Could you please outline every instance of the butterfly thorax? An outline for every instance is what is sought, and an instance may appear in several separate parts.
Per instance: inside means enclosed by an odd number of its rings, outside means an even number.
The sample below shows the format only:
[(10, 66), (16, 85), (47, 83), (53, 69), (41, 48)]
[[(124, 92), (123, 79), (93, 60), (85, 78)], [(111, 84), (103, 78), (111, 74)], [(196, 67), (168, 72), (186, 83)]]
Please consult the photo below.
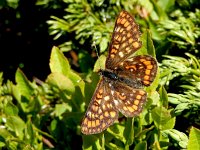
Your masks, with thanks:
[(107, 82), (111, 82), (112, 83), (117, 81), (118, 82), (124, 83), (129, 86), (133, 88), (143, 88), (143, 86), (140, 80), (135, 79), (134, 81), (133, 79), (121, 76), (114, 72), (110, 70), (106, 69), (107, 70), (101, 70), (100, 69), (99, 74), (104, 77)]
[(100, 70), (99, 73), (101, 76), (108, 78), (115, 81), (115, 80), (119, 80), (119, 76), (118, 78), (117, 74), (107, 70)]

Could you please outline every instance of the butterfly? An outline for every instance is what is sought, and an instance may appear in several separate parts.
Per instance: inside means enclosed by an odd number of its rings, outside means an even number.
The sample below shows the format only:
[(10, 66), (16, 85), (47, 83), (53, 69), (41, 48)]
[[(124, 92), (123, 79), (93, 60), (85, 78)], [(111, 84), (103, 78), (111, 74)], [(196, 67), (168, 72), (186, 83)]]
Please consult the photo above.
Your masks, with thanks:
[(94, 93), (85, 115), (82, 121), (81, 130), (82, 134), (95, 134), (100, 133), (106, 129), (116, 121), (120, 112), (127, 117), (134, 117), (140, 114), (147, 99), (147, 94), (143, 87), (148, 86), (153, 82), (156, 76), (157, 72), (157, 62), (152, 56), (148, 55), (144, 55), (132, 56), (132, 54), (142, 47), (142, 43), (140, 40), (140, 34), (139, 27), (136, 23), (133, 17), (127, 12), (122, 10), (116, 20), (114, 30), (109, 48), (109, 52), (106, 61), (105, 66), (105, 70), (100, 70), (101, 78)]

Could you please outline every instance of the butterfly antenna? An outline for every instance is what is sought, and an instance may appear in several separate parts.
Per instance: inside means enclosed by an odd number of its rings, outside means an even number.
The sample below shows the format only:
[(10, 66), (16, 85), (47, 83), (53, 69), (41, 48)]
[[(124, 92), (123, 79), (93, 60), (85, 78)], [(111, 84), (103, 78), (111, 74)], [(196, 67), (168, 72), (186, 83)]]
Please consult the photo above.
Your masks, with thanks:
[(96, 44), (95, 40), (92, 45), (95, 49), (98, 59), (99, 57), (99, 56), (96, 45)]
[[(100, 57), (96, 46), (96, 42), (94, 41), (92, 45), (94, 48), (96, 52), (98, 59), (99, 60)], [(103, 70), (101, 68), (100, 61), (98, 61), (98, 63), (100, 70)]]

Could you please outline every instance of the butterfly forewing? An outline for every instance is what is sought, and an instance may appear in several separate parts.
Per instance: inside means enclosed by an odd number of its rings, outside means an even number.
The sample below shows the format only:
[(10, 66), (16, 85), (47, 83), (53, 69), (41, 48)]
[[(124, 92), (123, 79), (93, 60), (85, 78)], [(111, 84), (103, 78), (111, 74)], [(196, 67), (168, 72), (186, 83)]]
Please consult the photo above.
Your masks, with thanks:
[(141, 46), (141, 42), (139, 39), (140, 36), (139, 27), (135, 22), (134, 18), (127, 12), (126, 11), (122, 11), (119, 15), (115, 23), (115, 27), (113, 33), (112, 39), (109, 48), (109, 53), (106, 62), (106, 68), (110, 69), (114, 69), (120, 62), (123, 62), (123, 60), (139, 49)]
[(92, 100), (89, 105), (81, 126), (82, 133), (87, 134), (94, 134), (102, 132), (104, 130), (114, 123), (114, 122), (118, 117), (118, 110), (114, 107), (113, 102), (113, 98), (111, 94), (111, 90), (107, 82), (103, 79), (101, 79), (94, 94), (92, 98)]

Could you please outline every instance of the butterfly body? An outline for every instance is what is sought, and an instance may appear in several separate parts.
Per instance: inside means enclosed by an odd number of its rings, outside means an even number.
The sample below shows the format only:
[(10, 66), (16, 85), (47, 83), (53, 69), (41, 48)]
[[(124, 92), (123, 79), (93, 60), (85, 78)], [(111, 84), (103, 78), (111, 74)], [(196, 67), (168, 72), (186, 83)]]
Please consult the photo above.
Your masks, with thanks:
[(102, 70), (100, 71), (100, 75), (102, 75), (104, 77), (111, 79), (111, 80), (115, 81), (119, 80), (119, 76), (118, 78), (117, 74), (107, 70)]
[(100, 80), (95, 91), (84, 118), (82, 122), (81, 129), (82, 133), (87, 134), (94, 134), (99, 133), (106, 129), (116, 121), (120, 112), (127, 117), (134, 117), (140, 114), (142, 110), (147, 98), (147, 94), (143, 87), (148, 86), (152, 83), (155, 78), (157, 71), (157, 63), (155, 59), (151, 56), (147, 55), (143, 55), (133, 56), (131, 55), (135, 52), (141, 47), (142, 43), (139, 38), (140, 37), (139, 26), (135, 22), (134, 18), (126, 11), (121, 11), (116, 21), (114, 31), (111, 42), (109, 48), (109, 53), (107, 57), (105, 66), (105, 70), (100, 70), (101, 79)]
[(100, 73), (101, 76), (104, 77), (105, 81), (110, 83), (113, 84), (116, 82), (120, 82), (125, 84), (131, 87), (136, 88), (142, 88), (143, 86), (140, 79), (134, 78), (136, 79), (128, 78), (126, 77), (128, 76), (122, 77), (124, 76), (119, 76), (117, 72), (115, 73), (111, 71), (105, 70), (101, 70)]

